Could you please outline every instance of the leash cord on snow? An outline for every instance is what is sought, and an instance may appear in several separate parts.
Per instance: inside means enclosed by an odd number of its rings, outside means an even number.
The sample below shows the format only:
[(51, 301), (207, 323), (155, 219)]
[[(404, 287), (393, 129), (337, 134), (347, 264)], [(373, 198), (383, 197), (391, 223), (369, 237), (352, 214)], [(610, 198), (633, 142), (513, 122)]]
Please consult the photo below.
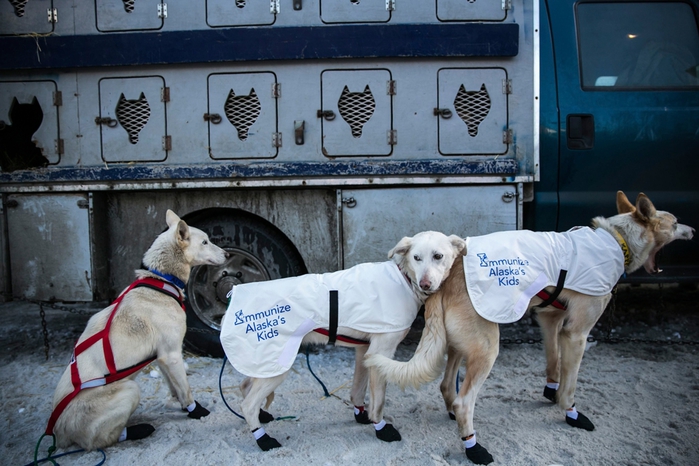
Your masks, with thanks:
[(245, 418), (232, 409), (227, 402), (223, 393), (222, 386), (222, 378), (224, 369), (227, 361), (227, 358), (224, 354), (223, 362), (220, 373), (219, 378), (219, 387), (220, 395), (226, 407), (235, 415), (240, 418), (244, 420)]
[[(48, 434), (43, 434), (37, 443), (34, 454), (34, 461), (24, 466), (32, 466), (37, 465), (41, 463), (49, 461), (55, 466), (59, 466), (55, 459), (66, 456), (83, 452), (85, 452), (84, 448), (68, 452), (66, 452), (53, 456), (56, 449), (55, 440), (55, 435), (52, 434), (53, 442), (52, 446), (48, 450), (48, 457), (41, 459), (37, 459), (38, 451), (40, 445), (43, 438)], [(96, 449), (102, 454), (102, 459), (96, 466), (101, 466), (105, 463), (106, 459), (106, 455), (104, 451), (100, 449)]]
[[(244, 416), (241, 415), (231, 408), (227, 402), (223, 393), (222, 386), (222, 378), (224, 369), (228, 358), (224, 355), (223, 359), (223, 363), (221, 369), (219, 377), (219, 389), (220, 395), (225, 405), (228, 409), (230, 411), (235, 415), (241, 419), (245, 420)], [(283, 416), (277, 417), (273, 420), (285, 420), (296, 419), (296, 416)]]
[(313, 376), (320, 384), (323, 389), (325, 398), (326, 397), (330, 397), (331, 395), (324, 384), (323, 383), (316, 375), (313, 371), (310, 364), (309, 351), (308, 345), (305, 350), (306, 356), (307, 365), (310, 372)]

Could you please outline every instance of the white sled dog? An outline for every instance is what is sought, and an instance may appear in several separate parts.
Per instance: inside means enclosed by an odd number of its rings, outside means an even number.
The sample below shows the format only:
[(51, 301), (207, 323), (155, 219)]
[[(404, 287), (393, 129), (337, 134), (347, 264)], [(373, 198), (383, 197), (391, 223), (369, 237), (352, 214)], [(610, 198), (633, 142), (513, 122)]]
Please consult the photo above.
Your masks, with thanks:
[[(642, 193), (638, 195), (635, 207), (620, 190), (616, 199), (618, 215), (609, 218), (597, 217), (592, 220), (593, 229), (583, 228), (560, 234), (555, 233), (507, 232), (524, 237), (533, 255), (546, 255), (533, 235), (545, 235), (546, 242), (569, 243), (569, 236), (581, 235), (601, 245), (576, 244), (573, 254), (562, 249), (556, 251), (566, 265), (567, 274), (555, 271), (538, 290), (535, 283), (518, 295), (521, 313), (532, 304), (539, 307), (537, 315), (545, 345), (547, 382), (543, 395), (566, 410), (566, 422), (571, 426), (589, 430), (594, 430), (593, 422), (575, 409), (574, 396), (578, 372), (589, 332), (602, 314), (611, 296), (611, 289), (623, 272), (631, 273), (643, 266), (648, 273), (658, 273), (654, 256), (661, 248), (676, 239), (690, 240), (695, 229), (679, 223), (671, 213), (656, 210), (649, 198)], [(530, 267), (526, 249), (518, 250), (509, 262), (503, 262), (489, 251), (481, 253), (484, 243), (477, 240), (492, 236), (500, 242), (516, 242), (516, 236), (505, 237), (495, 234), (467, 239), (467, 249), (464, 261), (456, 261), (449, 276), (438, 292), (426, 301), (426, 323), (420, 342), (412, 359), (406, 362), (393, 361), (382, 355), (367, 356), (366, 365), (402, 386), (422, 384), (435, 379), (441, 371), (445, 350), (448, 355), (445, 373), (440, 388), (450, 417), (456, 418), (468, 458), (476, 464), (488, 464), (494, 460), (487, 450), (476, 442), (473, 421), (474, 408), (478, 392), (490, 372), (499, 351), (499, 323), (518, 320), (518, 313), (507, 315), (507, 304), (498, 297), (490, 297), (477, 289), (478, 282), (471, 274), (471, 269), (481, 267), (490, 274), (498, 275), (489, 282), (499, 295), (506, 295), (504, 286), (525, 279)], [(490, 321), (482, 317), (481, 300), (495, 301), (496, 305)], [(455, 381), (462, 359), (466, 361), (466, 374), (457, 397)]]
[[(379, 354), (392, 357), (398, 345), (405, 337), (420, 308), (430, 294), (437, 290), (447, 276), (456, 257), (460, 256), (465, 247), (464, 239), (429, 231), (404, 238), (388, 253), (388, 262), (360, 264), (347, 270), (324, 274), (309, 274), (297, 277), (238, 285), (232, 288), (230, 304), (222, 323), (221, 339), (224, 350), (235, 369), (248, 376), (243, 383), (242, 413), (260, 448), (265, 451), (282, 446), (277, 440), (267, 434), (261, 424), (274, 418), (261, 407), (267, 409), (273, 398), (273, 391), (286, 379), (301, 344), (334, 344), (355, 348), (355, 368), (351, 395), (356, 421), (362, 424), (372, 423), (378, 439), (389, 442), (402, 440), (399, 431), (383, 420), (386, 381), (374, 371), (367, 371), (363, 364), (364, 354)], [(366, 410), (364, 404), (368, 382), (371, 402)]]
[(45, 434), (55, 433), (57, 446), (63, 448), (75, 443), (88, 451), (109, 446), (119, 441), (145, 438), (155, 430), (149, 423), (126, 427), (127, 421), (138, 405), (140, 398), (139, 387), (133, 379), (139, 370), (155, 360), (158, 364), (171, 392), (191, 418), (198, 419), (210, 413), (193, 399), (185, 371), (182, 353), (182, 344), (186, 329), (186, 319), (183, 306), (184, 286), (189, 277), (191, 268), (197, 265), (222, 265), (228, 255), (225, 251), (211, 243), (204, 232), (189, 226), (169, 209), (166, 214), (168, 229), (157, 237), (143, 257), (143, 265), (148, 269), (136, 271), (136, 281), (130, 286), (108, 307), (91, 317), (74, 350), (70, 364), (63, 374), (54, 393), (53, 411)]

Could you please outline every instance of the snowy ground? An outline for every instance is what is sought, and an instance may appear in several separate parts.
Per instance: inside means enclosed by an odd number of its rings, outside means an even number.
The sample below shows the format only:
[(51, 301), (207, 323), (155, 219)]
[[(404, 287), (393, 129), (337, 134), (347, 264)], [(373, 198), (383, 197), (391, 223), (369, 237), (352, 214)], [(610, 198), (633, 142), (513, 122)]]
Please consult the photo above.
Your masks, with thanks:
[[(243, 421), (227, 410), (219, 394), (218, 383), (222, 360), (186, 354), (190, 382), (195, 398), (212, 412), (202, 420), (188, 419), (170, 397), (165, 383), (150, 366), (136, 376), (142, 391), (141, 403), (133, 417), (133, 423), (148, 422), (157, 428), (149, 439), (119, 444), (105, 450), (107, 465), (176, 464), (180, 465), (295, 464), (312, 465), (471, 465), (463, 453), (455, 422), (448, 419), (436, 381), (419, 388), (402, 390), (395, 386), (388, 387), (385, 415), (400, 431), (404, 440), (389, 444), (376, 440), (372, 426), (355, 424), (349, 399), (354, 351), (340, 348), (321, 348), (310, 352), (311, 367), (334, 395), (324, 398), (322, 389), (308, 370), (305, 355), (299, 355), (288, 379), (279, 388), (270, 411), (276, 416), (293, 418), (267, 424), (266, 431), (281, 442), (284, 448), (261, 453)], [(699, 392), (699, 345), (627, 342), (615, 344), (591, 343), (583, 361), (578, 383), (577, 407), (595, 423), (596, 431), (588, 432), (566, 426), (563, 413), (541, 396), (544, 380), (544, 357), (541, 343), (504, 344), (490, 376), (480, 393), (474, 417), (479, 441), (495, 457), (495, 465), (699, 465), (698, 418), (695, 407)], [(82, 331), (88, 316), (46, 309), (50, 343), (49, 360), (45, 356), (38, 306), (20, 301), (0, 305), (0, 392), (1, 396), (0, 459), (1, 464), (22, 465), (33, 461), (34, 450), (50, 415), (52, 394), (59, 377), (68, 362), (73, 343)], [(593, 333), (599, 337), (609, 336), (680, 342), (699, 341), (699, 291), (666, 286), (659, 292), (657, 287), (622, 287), (613, 313), (608, 309)], [(223, 373), (224, 396), (232, 407), (238, 411), (240, 398), (237, 386), (243, 379), (228, 364)], [(538, 340), (539, 331), (527, 321), (502, 327), (502, 338)], [(96, 465), (102, 458), (101, 452), (74, 454), (59, 460), (61, 465)], [(415, 330), (398, 350), (398, 359), (409, 359), (421, 334)], [(38, 457), (43, 458), (50, 443), (44, 439)]]

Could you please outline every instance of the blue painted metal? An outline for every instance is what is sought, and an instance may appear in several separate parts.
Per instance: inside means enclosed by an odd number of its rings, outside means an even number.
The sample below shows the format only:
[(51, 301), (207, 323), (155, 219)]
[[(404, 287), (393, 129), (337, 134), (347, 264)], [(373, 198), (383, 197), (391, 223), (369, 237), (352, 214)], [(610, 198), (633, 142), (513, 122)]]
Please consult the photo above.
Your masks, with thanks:
[(382, 176), (418, 176), (428, 174), (432, 177), (439, 176), (472, 175), (501, 175), (516, 174), (518, 166), (517, 160), (501, 158), (497, 160), (474, 161), (452, 160), (384, 161), (341, 161), (284, 163), (274, 162), (262, 162), (246, 164), (204, 165), (175, 166), (169, 165), (113, 165), (109, 167), (63, 168), (52, 167), (41, 169), (17, 171), (9, 173), (0, 173), (0, 185), (11, 183), (96, 182), (174, 180), (196, 181), (200, 180), (245, 179), (284, 177), (304, 178), (313, 177), (359, 176), (363, 177)]
[(6, 51), (0, 60), (0, 70), (77, 68), (86, 67), (227, 62), (271, 60), (333, 59), (342, 58), (443, 57), (512, 57), (519, 53), (519, 25), (515, 23), (470, 23), (458, 24), (344, 25), (320, 27), (302, 27), (233, 28), (206, 30), (66, 36), (51, 35), (36, 37), (0, 37), (0, 50)]

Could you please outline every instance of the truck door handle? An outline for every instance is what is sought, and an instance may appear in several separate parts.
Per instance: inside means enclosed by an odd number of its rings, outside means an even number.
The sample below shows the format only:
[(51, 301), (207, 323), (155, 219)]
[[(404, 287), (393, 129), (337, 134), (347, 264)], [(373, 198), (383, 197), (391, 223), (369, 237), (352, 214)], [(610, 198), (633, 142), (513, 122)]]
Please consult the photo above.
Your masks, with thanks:
[(594, 124), (594, 119), (593, 115), (587, 114), (569, 114), (566, 118), (567, 148), (573, 150), (583, 150), (592, 149), (594, 146), (594, 137), (595, 133)]

